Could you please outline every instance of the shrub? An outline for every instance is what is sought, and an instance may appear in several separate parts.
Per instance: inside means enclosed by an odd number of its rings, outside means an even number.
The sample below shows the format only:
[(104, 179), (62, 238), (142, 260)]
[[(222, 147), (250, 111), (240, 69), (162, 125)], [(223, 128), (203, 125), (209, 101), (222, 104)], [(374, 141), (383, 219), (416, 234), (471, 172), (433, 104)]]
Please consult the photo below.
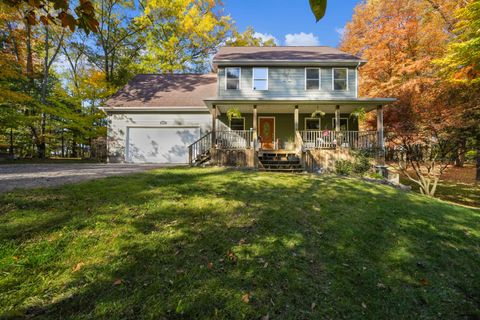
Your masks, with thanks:
[(353, 172), (362, 176), (370, 170), (371, 168), (370, 158), (365, 154), (364, 153), (360, 153), (355, 155), (355, 161), (353, 164)]
[(352, 171), (353, 164), (351, 161), (347, 160), (337, 160), (335, 163), (335, 169), (337, 174), (342, 175), (350, 175), (350, 174)]

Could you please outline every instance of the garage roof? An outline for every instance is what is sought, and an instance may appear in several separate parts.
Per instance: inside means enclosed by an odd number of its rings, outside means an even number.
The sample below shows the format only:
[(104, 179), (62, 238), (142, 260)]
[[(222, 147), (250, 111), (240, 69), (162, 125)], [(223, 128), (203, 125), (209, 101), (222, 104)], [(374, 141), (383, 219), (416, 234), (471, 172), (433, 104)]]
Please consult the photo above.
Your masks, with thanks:
[(216, 74), (141, 74), (134, 77), (128, 84), (113, 95), (107, 100), (105, 104), (108, 109), (123, 108), (158, 108), (187, 107), (202, 107), (206, 109), (203, 99), (206, 97), (216, 96), (216, 91), (217, 81)]

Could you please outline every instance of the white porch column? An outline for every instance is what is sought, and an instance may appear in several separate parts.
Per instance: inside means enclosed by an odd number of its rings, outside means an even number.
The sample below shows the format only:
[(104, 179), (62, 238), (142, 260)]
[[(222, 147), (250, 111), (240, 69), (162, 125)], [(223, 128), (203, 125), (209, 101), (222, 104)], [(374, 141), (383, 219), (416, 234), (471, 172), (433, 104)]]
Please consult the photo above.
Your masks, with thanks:
[(294, 111), (294, 130), (297, 131), (299, 130), (299, 112), (298, 105), (296, 105)]
[(384, 134), (383, 115), (383, 106), (381, 105), (379, 105), (376, 110), (377, 120), (377, 129), (378, 145), (379, 149), (383, 151), (384, 149)]
[(212, 105), (212, 139), (211, 144), (212, 142), (212, 148), (215, 148), (216, 142), (216, 133), (217, 123), (216, 125), (217, 117), (217, 109), (216, 105)]
[(256, 149), (257, 142), (258, 140), (257, 123), (257, 105), (253, 105), (253, 144)]
[(340, 131), (340, 107), (341, 106), (337, 105), (335, 111), (335, 131), (338, 132)]

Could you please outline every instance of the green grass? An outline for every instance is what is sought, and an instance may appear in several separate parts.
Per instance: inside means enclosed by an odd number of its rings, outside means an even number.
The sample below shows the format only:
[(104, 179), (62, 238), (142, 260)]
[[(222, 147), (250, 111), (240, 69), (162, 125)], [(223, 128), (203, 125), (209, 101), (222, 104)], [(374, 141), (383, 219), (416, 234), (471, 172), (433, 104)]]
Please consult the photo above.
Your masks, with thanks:
[(120, 178), (110, 178), (56, 188), (22, 191), (0, 195), (0, 312), (5, 318), (24, 317), (90, 319), (94, 318), (215, 319), (259, 319), (267, 315), (272, 319), (368, 318), (373, 319), (479, 319), (480, 312), (480, 212), (387, 187), (351, 179), (261, 173), (220, 169), (166, 169)]
[[(480, 185), (476, 185), (472, 184), (455, 182), (451, 181), (441, 181), (438, 185), (435, 193), (435, 197), (443, 200), (468, 206), (480, 208)], [(419, 185), (405, 178), (401, 178), (401, 183), (405, 185), (411, 186), (413, 191), (419, 193)]]

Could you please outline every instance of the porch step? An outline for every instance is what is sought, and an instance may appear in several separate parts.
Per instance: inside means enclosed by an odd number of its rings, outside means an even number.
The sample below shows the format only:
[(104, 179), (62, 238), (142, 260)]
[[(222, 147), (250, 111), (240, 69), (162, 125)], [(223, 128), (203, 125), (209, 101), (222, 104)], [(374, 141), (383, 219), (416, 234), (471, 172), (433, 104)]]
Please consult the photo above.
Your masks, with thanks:
[(261, 164), (259, 171), (278, 172), (294, 172), (298, 173), (304, 171), (304, 169), (300, 159), (295, 153), (289, 152), (262, 152), (258, 158)]
[(193, 166), (199, 166), (203, 164), (211, 159), (211, 156), (209, 151), (208, 151), (204, 153), (199, 155), (195, 158), (193, 162)]

